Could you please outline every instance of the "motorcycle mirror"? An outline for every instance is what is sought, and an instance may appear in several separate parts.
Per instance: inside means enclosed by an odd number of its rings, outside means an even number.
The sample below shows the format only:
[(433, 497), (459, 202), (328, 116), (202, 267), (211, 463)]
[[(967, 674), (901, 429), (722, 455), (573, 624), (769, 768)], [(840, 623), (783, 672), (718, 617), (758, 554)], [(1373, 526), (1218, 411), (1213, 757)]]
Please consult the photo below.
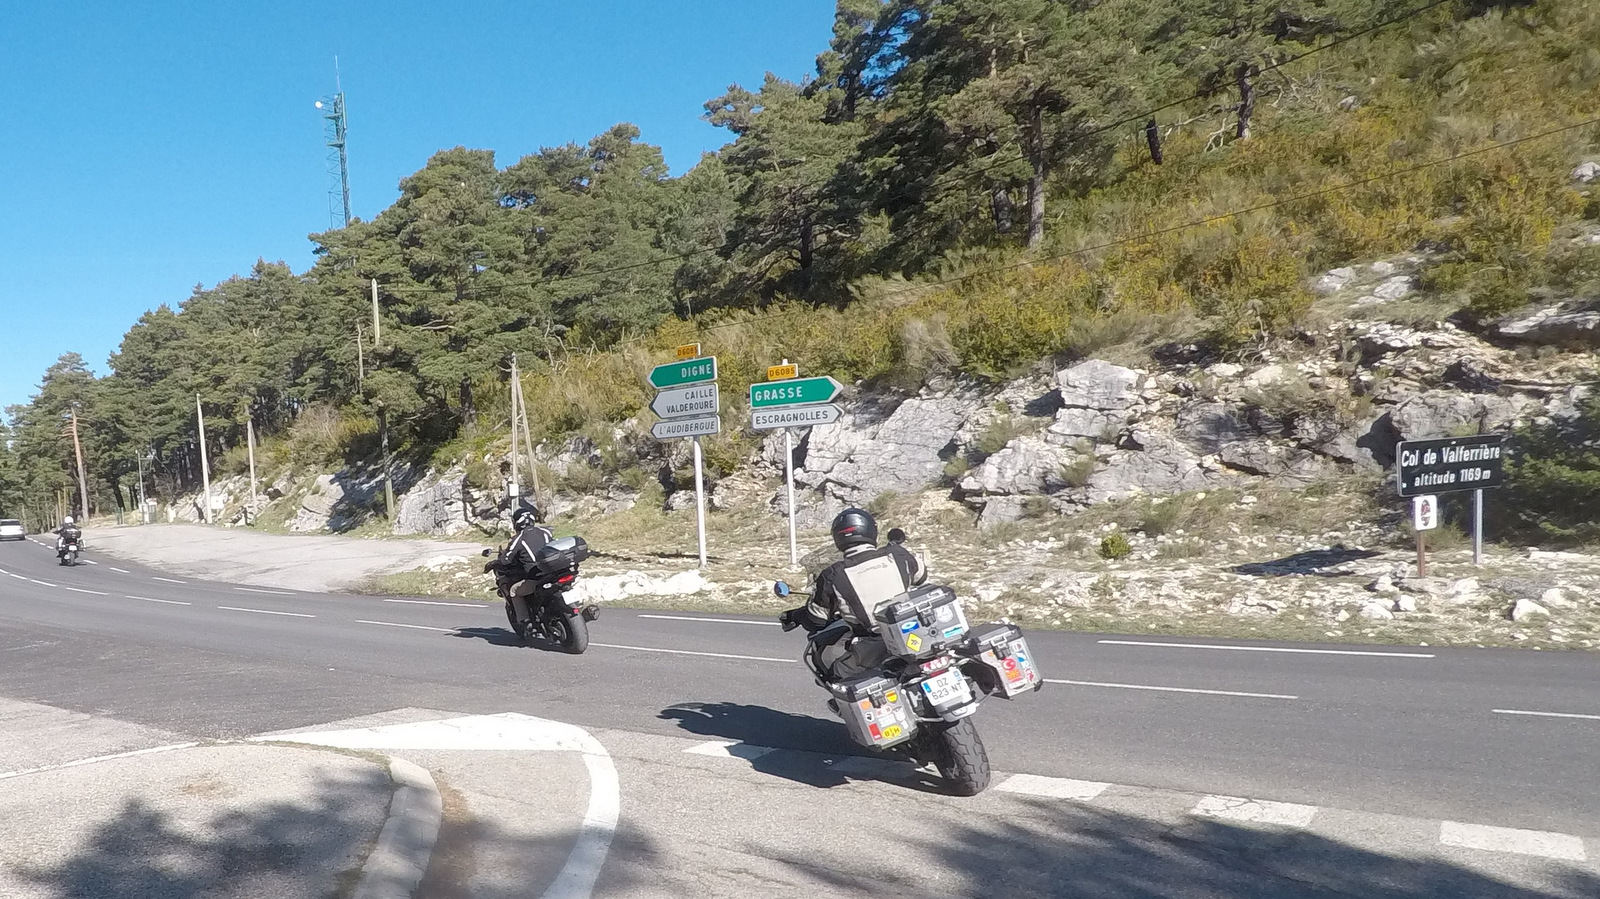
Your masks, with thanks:
[(481, 556), (486, 558), (490, 557), (494, 555), (494, 550), (486, 548), (481, 551)]
[(887, 539), (890, 544), (899, 545), (904, 543), (907, 538), (907, 536), (903, 529), (897, 527), (889, 530), (887, 534)]
[(780, 581), (775, 582), (773, 589), (776, 596), (783, 597), (787, 597), (791, 594), (791, 590), (785, 581)]

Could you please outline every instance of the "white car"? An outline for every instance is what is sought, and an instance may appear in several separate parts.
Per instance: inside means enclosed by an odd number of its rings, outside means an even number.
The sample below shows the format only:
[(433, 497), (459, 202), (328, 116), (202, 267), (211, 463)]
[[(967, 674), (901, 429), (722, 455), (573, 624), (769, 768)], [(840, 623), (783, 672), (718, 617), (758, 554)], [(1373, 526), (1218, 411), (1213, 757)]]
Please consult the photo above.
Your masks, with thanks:
[(25, 531), (24, 527), (20, 521), (13, 519), (0, 519), (0, 540), (16, 540), (20, 541), (25, 539)]

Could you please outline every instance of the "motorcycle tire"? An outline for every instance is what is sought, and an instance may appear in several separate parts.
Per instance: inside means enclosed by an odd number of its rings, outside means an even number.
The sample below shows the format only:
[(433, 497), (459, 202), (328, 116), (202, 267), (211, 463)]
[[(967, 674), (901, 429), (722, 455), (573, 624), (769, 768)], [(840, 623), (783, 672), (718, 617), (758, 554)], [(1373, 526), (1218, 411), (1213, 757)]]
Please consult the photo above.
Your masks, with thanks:
[(988, 787), (992, 777), (990, 763), (980, 735), (971, 719), (967, 718), (942, 727), (931, 728), (926, 732), (925, 743), (927, 760), (933, 763), (947, 783), (952, 794), (960, 796), (976, 796)]
[(589, 641), (587, 623), (581, 613), (551, 614), (546, 625), (551, 639), (561, 646), (563, 650), (571, 654), (581, 654), (586, 651)]

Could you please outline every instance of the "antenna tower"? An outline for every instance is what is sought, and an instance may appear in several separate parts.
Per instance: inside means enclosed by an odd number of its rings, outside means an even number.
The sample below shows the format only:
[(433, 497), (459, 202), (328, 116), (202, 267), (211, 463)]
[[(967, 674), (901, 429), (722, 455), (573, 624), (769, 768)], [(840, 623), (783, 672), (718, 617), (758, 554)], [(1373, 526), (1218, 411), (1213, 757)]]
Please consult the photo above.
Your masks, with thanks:
[(327, 166), (330, 181), (329, 198), (330, 220), (334, 229), (348, 226), (352, 218), (351, 214), (346, 145), (347, 127), (345, 100), (338, 73), (336, 57), (336, 93), (317, 102), (316, 107), (320, 109), (325, 120), (324, 141), (329, 150)]

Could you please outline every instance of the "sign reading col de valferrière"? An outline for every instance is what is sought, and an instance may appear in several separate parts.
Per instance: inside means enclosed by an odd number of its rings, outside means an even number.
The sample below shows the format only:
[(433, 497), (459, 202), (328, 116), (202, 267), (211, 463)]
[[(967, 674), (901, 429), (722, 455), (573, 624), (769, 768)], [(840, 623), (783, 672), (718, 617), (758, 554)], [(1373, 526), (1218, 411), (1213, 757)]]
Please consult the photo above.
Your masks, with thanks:
[(1477, 435), (1473, 436), (1399, 442), (1396, 451), (1396, 473), (1397, 491), (1401, 497), (1475, 490), (1501, 486), (1504, 481), (1503, 454), (1503, 437), (1499, 435)]

